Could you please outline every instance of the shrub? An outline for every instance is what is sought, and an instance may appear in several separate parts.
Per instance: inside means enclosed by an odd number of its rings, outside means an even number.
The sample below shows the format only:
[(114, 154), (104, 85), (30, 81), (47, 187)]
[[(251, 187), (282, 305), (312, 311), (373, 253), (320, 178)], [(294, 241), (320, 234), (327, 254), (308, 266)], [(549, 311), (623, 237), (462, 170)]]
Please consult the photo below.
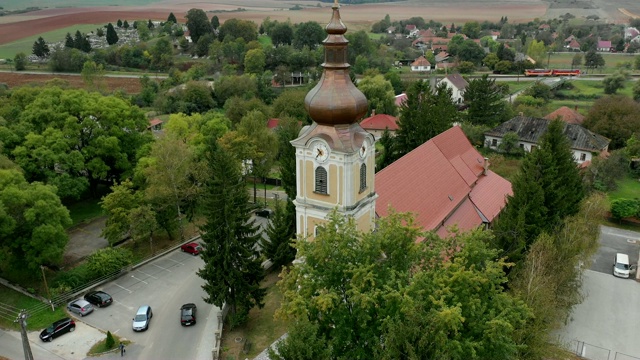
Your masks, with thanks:
[(115, 345), (115, 341), (112, 334), (111, 334), (109, 330), (107, 333), (105, 345), (109, 349), (113, 348)]
[(640, 200), (636, 199), (615, 199), (611, 201), (611, 213), (614, 218), (619, 220), (620, 219), (635, 216), (637, 216), (639, 212)]
[(113, 273), (118, 271), (132, 263), (133, 256), (130, 250), (122, 248), (112, 248), (111, 247), (98, 250), (87, 259), (87, 270), (91, 277), (92, 278), (99, 278)]

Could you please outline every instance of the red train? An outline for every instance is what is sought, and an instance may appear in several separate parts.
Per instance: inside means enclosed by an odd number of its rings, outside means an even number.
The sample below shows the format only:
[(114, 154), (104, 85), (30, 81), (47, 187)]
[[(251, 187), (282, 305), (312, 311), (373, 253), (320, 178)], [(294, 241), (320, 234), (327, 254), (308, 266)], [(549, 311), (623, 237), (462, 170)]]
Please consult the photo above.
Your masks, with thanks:
[(573, 70), (567, 69), (525, 69), (525, 76), (536, 77), (560, 76), (580, 76), (580, 70), (578, 69)]

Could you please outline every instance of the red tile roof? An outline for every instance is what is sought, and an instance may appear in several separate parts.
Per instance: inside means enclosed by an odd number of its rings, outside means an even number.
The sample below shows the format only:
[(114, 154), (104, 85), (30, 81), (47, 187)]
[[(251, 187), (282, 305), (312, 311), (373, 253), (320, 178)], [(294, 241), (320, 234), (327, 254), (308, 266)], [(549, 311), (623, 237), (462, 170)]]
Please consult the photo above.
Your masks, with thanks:
[(270, 118), (269, 120), (268, 118), (267, 127), (269, 129), (274, 129), (278, 126), (279, 122), (279, 119), (277, 118)]
[(506, 203), (506, 195), (511, 194), (511, 186), (509, 182), (490, 171), (483, 175), (484, 157), (473, 147), (460, 128), (456, 126), (431, 139), (376, 174), (376, 191), (379, 196), (376, 202), (376, 211), (379, 216), (386, 216), (390, 206), (397, 211), (414, 213), (417, 223), (426, 230), (435, 230), (442, 233), (441, 228), (456, 224), (460, 230), (468, 230), (492, 221)]
[(419, 58), (414, 61), (411, 65), (412, 66), (428, 66), (432, 65), (430, 63), (424, 56), (420, 56)]
[(581, 125), (584, 122), (585, 116), (565, 106), (563, 106), (558, 109), (545, 116), (544, 118), (550, 120), (554, 120), (559, 117), (563, 121), (570, 124), (577, 124)]
[(385, 114), (377, 114), (363, 120), (360, 124), (363, 129), (368, 130), (383, 130), (387, 129), (391, 131), (394, 131), (398, 129), (397, 118), (393, 116)]
[(401, 93), (403, 94), (396, 95), (395, 98), (395, 102), (396, 106), (400, 107), (407, 99), (407, 97), (406, 93)]
[(149, 129), (158, 125), (163, 124), (163, 121), (157, 118), (154, 118), (149, 120), (149, 124), (147, 128), (148, 129)]

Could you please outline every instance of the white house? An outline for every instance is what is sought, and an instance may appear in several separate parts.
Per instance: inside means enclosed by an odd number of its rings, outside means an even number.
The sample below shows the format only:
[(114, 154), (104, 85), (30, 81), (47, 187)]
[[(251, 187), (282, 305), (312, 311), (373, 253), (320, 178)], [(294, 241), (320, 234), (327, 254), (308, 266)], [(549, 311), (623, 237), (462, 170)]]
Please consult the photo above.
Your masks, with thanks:
[[(546, 131), (551, 120), (540, 118), (526, 117), (521, 115), (513, 118), (505, 122), (493, 129), (485, 133), (485, 146), (493, 149), (498, 150), (503, 138), (506, 133), (516, 133), (518, 136), (518, 146), (528, 152), (530, 152), (536, 148), (540, 139)], [(576, 124), (564, 123), (564, 128), (563, 133), (570, 141), (574, 159), (579, 164), (592, 160), (593, 157), (603, 152), (607, 152), (610, 140), (598, 134), (593, 133), (580, 125)]]
[(411, 71), (417, 72), (420, 71), (430, 71), (431, 69), (431, 65), (429, 61), (423, 56), (420, 56), (419, 58), (414, 61), (411, 65)]
[(444, 82), (448, 88), (452, 89), (452, 99), (454, 103), (459, 104), (463, 103), (464, 97), (464, 92), (468, 86), (468, 82), (459, 74), (450, 74), (438, 82)]

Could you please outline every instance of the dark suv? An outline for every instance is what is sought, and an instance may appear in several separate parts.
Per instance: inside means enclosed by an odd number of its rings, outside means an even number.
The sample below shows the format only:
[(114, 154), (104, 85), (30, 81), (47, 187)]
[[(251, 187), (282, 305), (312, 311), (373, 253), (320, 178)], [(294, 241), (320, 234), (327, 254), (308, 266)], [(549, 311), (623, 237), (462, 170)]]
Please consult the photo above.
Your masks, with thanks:
[(181, 325), (186, 326), (192, 325), (196, 324), (196, 317), (197, 309), (196, 305), (192, 303), (190, 303), (182, 305), (181, 309), (181, 315), (180, 319)]
[(102, 291), (92, 291), (88, 293), (84, 296), (85, 300), (94, 305), (100, 307), (104, 307), (108, 306), (113, 303), (111, 302), (113, 301), (112, 297), (108, 294)]
[(39, 337), (43, 341), (51, 341), (59, 336), (68, 332), (73, 332), (76, 326), (74, 321), (69, 318), (65, 318), (55, 322), (50, 326), (41, 332)]

